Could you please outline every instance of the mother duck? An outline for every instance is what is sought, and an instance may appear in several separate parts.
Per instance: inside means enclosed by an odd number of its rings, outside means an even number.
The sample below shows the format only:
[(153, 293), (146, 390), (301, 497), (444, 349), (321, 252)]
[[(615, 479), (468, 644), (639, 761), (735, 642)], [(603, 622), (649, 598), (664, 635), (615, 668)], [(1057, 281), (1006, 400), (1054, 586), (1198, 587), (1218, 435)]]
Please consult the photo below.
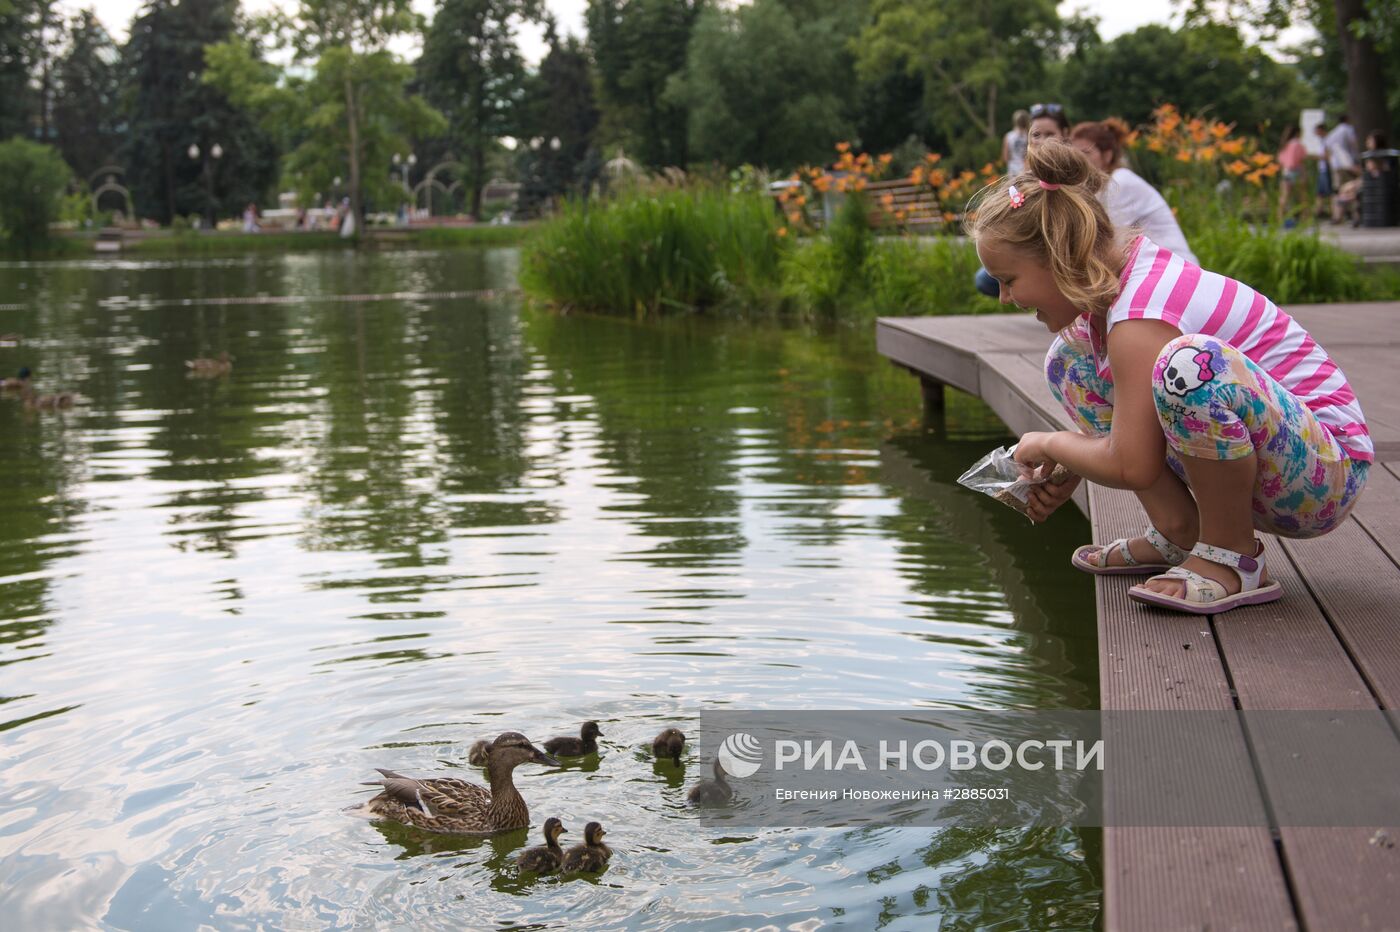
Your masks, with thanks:
[(488, 750), (487, 772), (490, 789), (455, 778), (414, 779), (389, 770), (376, 768), (384, 779), (364, 784), (384, 787), (381, 793), (366, 802), (369, 813), (437, 833), (487, 835), (529, 826), (528, 806), (513, 784), (513, 770), (521, 763), (531, 762), (554, 766), (559, 762), (534, 746), (522, 733), (506, 732), (496, 738)]

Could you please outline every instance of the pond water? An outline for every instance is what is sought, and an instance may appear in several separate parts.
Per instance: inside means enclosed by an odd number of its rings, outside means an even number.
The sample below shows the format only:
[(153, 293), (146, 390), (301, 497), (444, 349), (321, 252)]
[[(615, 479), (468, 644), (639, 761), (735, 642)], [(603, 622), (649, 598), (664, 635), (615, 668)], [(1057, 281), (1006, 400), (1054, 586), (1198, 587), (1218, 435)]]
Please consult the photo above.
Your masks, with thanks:
[[(1098, 693), (1092, 584), (1067, 569), (1066, 555), (1089, 531), (1072, 508), (1035, 530), (1011, 510), (953, 484), (964, 467), (1005, 438), (1005, 428), (975, 400), (954, 397), (942, 422), (923, 425), (916, 382), (875, 353), (870, 325), (831, 329), (694, 318), (641, 322), (532, 311), (511, 295), (442, 298), (437, 293), (513, 288), (519, 255), (512, 250), (299, 255), (191, 262), (99, 262), (0, 266), (0, 332), (24, 335), (20, 347), (0, 347), (0, 370), (31, 365), (39, 390), (76, 389), (86, 402), (68, 413), (38, 413), (0, 402), (0, 914), (13, 929), (283, 928), (1000, 929), (1092, 927), (1102, 902), (1098, 837), (1072, 829), (714, 829), (685, 808), (685, 791), (704, 769), (691, 751), (681, 772), (655, 767), (641, 748), (666, 723), (686, 729), (702, 708), (1095, 708)], [(464, 761), (469, 742), (510, 728), (541, 742), (592, 718), (606, 733), (597, 759), (516, 771), (535, 828), (480, 841), (427, 835), (353, 816), (374, 766), (479, 779)], [(598, 879), (521, 879), (511, 859), (556, 814), (580, 841), (585, 820), (602, 820), (618, 855)], [(183, 360), (226, 350), (235, 358), (229, 378), (187, 379)]]

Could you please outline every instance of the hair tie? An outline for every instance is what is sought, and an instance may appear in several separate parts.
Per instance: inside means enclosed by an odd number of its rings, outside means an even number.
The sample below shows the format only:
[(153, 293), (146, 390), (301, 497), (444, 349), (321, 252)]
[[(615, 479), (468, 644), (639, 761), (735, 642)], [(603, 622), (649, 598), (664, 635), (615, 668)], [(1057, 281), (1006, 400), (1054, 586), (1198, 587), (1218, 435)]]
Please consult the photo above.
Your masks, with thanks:
[(1040, 187), (1045, 190), (1059, 190), (1063, 185), (1056, 183), (1051, 183), (1037, 179)]
[(1024, 196), (1013, 183), (1008, 189), (1009, 198), (1012, 209), (1020, 208), (1024, 203)]

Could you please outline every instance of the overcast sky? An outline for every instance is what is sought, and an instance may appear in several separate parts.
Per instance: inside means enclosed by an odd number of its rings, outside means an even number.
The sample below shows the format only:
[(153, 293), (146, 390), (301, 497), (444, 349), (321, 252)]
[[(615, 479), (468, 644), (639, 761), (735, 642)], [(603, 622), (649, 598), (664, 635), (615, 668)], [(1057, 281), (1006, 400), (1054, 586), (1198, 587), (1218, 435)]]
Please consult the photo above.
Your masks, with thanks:
[[(1110, 39), (1145, 24), (1174, 22), (1172, 0), (1078, 0), (1060, 4), (1061, 13), (1067, 14), (1076, 9), (1083, 9), (1100, 18), (1100, 34)], [(71, 11), (89, 7), (93, 8), (104, 25), (121, 41), (125, 39), (129, 23), (142, 4), (142, 0), (60, 0), (59, 6)], [(546, 4), (554, 14), (564, 31), (583, 35), (583, 13), (588, 0), (546, 0)], [(545, 52), (539, 30), (522, 31), (522, 48), (527, 58), (533, 63), (538, 61)], [(293, 6), (292, 0), (244, 0), (244, 8), (256, 11), (278, 6)], [(413, 0), (414, 9), (430, 17), (436, 6), (435, 0)]]

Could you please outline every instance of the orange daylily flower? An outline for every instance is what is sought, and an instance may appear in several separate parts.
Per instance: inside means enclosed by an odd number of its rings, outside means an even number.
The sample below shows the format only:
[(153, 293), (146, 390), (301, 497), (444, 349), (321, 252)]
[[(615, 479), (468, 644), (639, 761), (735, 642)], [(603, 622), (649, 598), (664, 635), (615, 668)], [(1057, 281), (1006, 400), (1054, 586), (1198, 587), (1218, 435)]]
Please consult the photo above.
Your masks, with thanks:
[(1240, 154), (1243, 150), (1245, 146), (1245, 141), (1241, 139), (1230, 140), (1222, 141), (1219, 145), (1220, 150), (1225, 154), (1236, 155)]
[(784, 226), (785, 227), (779, 227), (776, 232), (777, 236), (781, 237), (785, 237), (789, 234), (788, 228)]
[(1209, 161), (1214, 159), (1216, 152), (1215, 148), (1211, 146), (1206, 146), (1197, 151), (1197, 156), (1200, 161)]
[(1228, 125), (1220, 122), (1216, 122), (1211, 126), (1210, 130), (1216, 139), (1223, 139), (1229, 135), (1233, 129), (1233, 125)]
[(1250, 161), (1257, 166), (1263, 166), (1268, 164), (1274, 159), (1270, 154), (1259, 152), (1250, 157)]
[(850, 149), (850, 142), (838, 142), (835, 147), (838, 152), (847, 153)]
[(1227, 171), (1236, 176), (1242, 175), (1249, 170), (1249, 164), (1242, 160), (1237, 159), (1226, 166)]
[(1175, 158), (1179, 161), (1184, 162), (1188, 162), (1192, 161), (1192, 154), (1190, 150), (1182, 149), (1176, 153)]

